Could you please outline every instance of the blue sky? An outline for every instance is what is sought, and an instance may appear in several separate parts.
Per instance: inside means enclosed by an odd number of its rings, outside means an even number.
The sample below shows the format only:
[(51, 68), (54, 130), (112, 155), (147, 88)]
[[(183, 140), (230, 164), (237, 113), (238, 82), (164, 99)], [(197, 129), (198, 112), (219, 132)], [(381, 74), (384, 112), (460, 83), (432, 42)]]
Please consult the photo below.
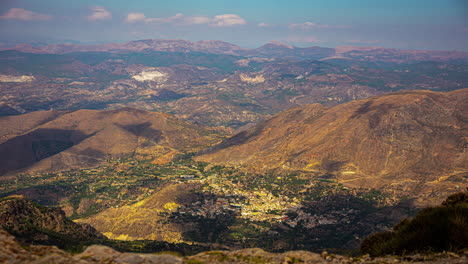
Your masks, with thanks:
[(33, 41), (62, 42), (71, 40), (86, 43), (121, 42), (132, 40), (153, 38), (197, 40), (212, 39), (227, 41), (245, 47), (256, 47), (272, 40), (277, 40), (298, 46), (324, 46), (333, 47), (343, 45), (370, 46), (378, 46), (407, 49), (460, 50), (468, 51), (468, 0), (395, 0), (391, 1), (375, 0), (253, 0), (247, 1), (199, 0), (195, 1), (181, 0), (160, 1), (156, 0), (0, 0), (0, 41), (26, 42)]

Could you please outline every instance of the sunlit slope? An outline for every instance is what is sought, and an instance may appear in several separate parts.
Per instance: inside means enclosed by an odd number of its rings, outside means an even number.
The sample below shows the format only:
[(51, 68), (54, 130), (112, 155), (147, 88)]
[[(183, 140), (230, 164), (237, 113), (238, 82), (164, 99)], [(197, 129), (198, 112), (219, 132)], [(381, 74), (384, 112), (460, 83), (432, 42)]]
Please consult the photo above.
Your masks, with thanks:
[(172, 223), (169, 219), (170, 213), (176, 210), (182, 204), (193, 202), (198, 197), (190, 191), (197, 187), (197, 184), (170, 184), (163, 187), (153, 195), (135, 204), (121, 207), (108, 209), (98, 214), (85, 219), (78, 220), (79, 223), (88, 223), (94, 227), (109, 238), (123, 240), (135, 240), (140, 239), (161, 240), (176, 243), (183, 241), (183, 232), (192, 230), (197, 227), (193, 224), (182, 224)]

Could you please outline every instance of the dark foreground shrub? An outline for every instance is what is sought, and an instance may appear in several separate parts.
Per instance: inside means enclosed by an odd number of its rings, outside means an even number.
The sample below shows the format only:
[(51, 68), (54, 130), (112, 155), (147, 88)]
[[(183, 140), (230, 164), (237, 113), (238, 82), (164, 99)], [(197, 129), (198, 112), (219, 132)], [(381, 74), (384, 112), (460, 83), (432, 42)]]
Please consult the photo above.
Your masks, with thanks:
[(468, 191), (451, 195), (441, 206), (422, 209), (413, 219), (405, 219), (394, 227), (392, 231), (376, 233), (364, 239), (361, 244), (361, 252), (373, 256), (379, 256), (391, 254), (401, 255), (406, 253), (410, 253), (428, 251), (436, 252), (445, 251), (457, 251), (468, 247)]

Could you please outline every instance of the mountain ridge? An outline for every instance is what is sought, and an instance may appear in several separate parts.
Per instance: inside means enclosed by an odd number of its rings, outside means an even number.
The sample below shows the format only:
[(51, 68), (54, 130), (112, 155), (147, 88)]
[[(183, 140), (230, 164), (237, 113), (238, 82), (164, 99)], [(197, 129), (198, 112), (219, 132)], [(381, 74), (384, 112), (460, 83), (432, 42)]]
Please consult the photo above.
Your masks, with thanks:
[[(148, 51), (161, 51), (182, 52), (195, 51), (246, 56), (250, 57), (256, 54), (281, 58), (289, 58), (300, 59), (301, 56), (311, 59), (321, 59), (332, 58), (337, 56), (369, 61), (374, 61), (378, 59), (386, 61), (391, 61), (400, 63), (405, 60), (429, 60), (446, 61), (456, 59), (461, 57), (466, 62), (468, 58), (468, 52), (452, 51), (412, 50), (397, 49), (380, 47), (358, 46), (339, 46), (335, 48), (318, 47), (318, 46), (300, 48), (295, 46), (277, 41), (272, 41), (256, 48), (250, 49), (242, 48), (234, 44), (228, 42), (217, 40), (202, 40), (194, 42), (180, 39), (145, 39), (143, 40), (134, 40), (118, 44), (114, 43), (110, 43), (94, 45), (85, 45), (68, 43), (60, 44), (53, 44), (38, 46), (34, 46), (26, 44), (18, 44), (14, 46), (2, 47), (0, 50), (15, 50), (32, 53), (57, 54), (62, 54), (76, 52), (105, 51), (109, 52)], [(389, 55), (394, 56), (394, 59), (389, 59)], [(405, 59), (401, 58), (395, 59), (395, 57), (405, 57)]]
[(417, 188), (416, 183), (438, 183), (453, 176), (467, 172), (466, 142), (468, 125), (466, 113), (468, 93), (468, 88), (452, 92), (443, 93), (424, 91), (411, 91), (399, 92), (353, 101), (330, 108), (315, 104), (297, 107), (285, 111), (261, 123), (226, 140), (220, 144), (196, 157), (197, 160), (236, 166), (245, 166), (262, 171), (273, 169), (316, 171), (334, 174), (338, 182), (355, 187), (379, 188), (393, 184), (400, 185), (395, 180), (407, 182), (406, 188)]

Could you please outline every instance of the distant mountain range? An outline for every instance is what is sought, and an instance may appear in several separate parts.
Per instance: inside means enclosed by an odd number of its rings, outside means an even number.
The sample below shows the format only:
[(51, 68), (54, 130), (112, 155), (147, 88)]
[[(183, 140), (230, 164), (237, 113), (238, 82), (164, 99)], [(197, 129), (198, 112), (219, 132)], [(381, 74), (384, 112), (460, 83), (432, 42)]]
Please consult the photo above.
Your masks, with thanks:
[(117, 44), (109, 44), (93, 46), (66, 44), (37, 47), (19, 46), (12, 49), (0, 51), (0, 117), (42, 110), (112, 109), (128, 107), (175, 114), (186, 120), (212, 126), (224, 126), (236, 129), (250, 123), (254, 123), (288, 108), (313, 103), (320, 103), (326, 106), (331, 106), (354, 100), (395, 91), (417, 89), (440, 91), (451, 91), (468, 87), (468, 53), (460, 52), (425, 51), (407, 51), (381, 48), (341, 47), (335, 49), (318, 47), (300, 48), (276, 42), (266, 44), (256, 49), (243, 49), (235, 45), (218, 41), (143, 40)]
[(445, 61), (458, 60), (466, 63), (468, 59), (468, 52), (446, 51), (410, 50), (401, 50), (377, 47), (342, 46), (335, 48), (327, 48), (315, 46), (304, 48), (297, 47), (277, 41), (273, 41), (254, 49), (246, 49), (227, 42), (214, 40), (203, 40), (195, 42), (183, 40), (148, 39), (146, 40), (137, 40), (118, 44), (114, 43), (95, 45), (85, 45), (68, 43), (62, 44), (40, 45), (20, 44), (13, 46), (3, 46), (0, 50), (17, 50), (22, 52), (31, 53), (61, 54), (79, 52), (143, 52), (154, 51), (177, 52), (203, 52), (251, 57), (254, 56), (263, 56), (275, 58), (285, 58), (302, 60), (307, 59), (344, 59), (368, 61), (380, 61), (402, 63), (402, 62), (431, 60), (434, 61)]

